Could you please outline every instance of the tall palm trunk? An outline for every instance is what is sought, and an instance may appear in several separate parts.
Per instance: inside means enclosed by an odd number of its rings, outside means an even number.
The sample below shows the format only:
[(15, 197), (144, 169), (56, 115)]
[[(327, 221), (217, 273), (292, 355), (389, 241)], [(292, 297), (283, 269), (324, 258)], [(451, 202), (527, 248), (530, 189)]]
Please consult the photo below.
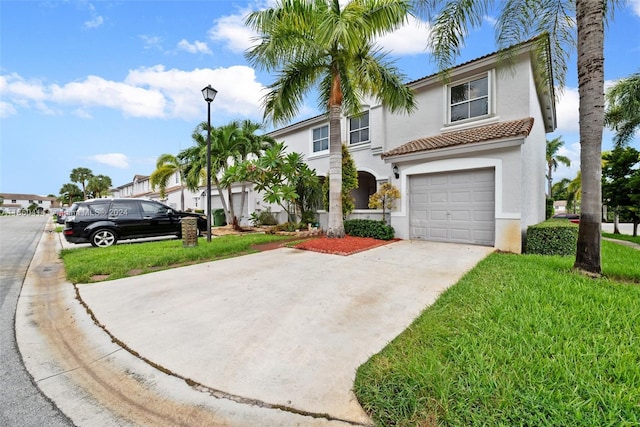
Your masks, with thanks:
[(576, 16), (578, 36), (578, 74), (579, 96), (579, 113), (581, 153), (582, 189), (581, 213), (576, 258), (573, 268), (597, 275), (601, 275), (601, 224), (602, 220), (601, 203), (602, 198), (601, 183), (602, 169), (601, 156), (602, 133), (604, 121), (604, 9), (604, 2), (599, 0), (576, 0)]
[(330, 131), (329, 142), (330, 146), (329, 153), (329, 212), (327, 237), (343, 238), (345, 233), (344, 230), (342, 206), (342, 153), (340, 123), (340, 119), (341, 109), (339, 105), (331, 105), (329, 113), (329, 125)]
[(334, 67), (329, 107), (329, 212), (327, 236), (335, 238), (342, 238), (345, 234), (343, 221), (342, 202), (342, 148), (340, 123), (341, 115), (341, 108), (343, 97), (341, 90), (339, 72)]

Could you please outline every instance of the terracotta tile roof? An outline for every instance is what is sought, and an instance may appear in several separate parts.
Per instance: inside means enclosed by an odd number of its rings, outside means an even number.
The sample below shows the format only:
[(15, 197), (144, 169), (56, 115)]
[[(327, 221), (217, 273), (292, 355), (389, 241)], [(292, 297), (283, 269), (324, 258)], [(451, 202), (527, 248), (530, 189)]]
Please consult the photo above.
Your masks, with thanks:
[(519, 136), (527, 136), (531, 130), (533, 125), (534, 119), (530, 117), (524, 119), (501, 122), (494, 124), (463, 130), (449, 132), (434, 136), (417, 139), (382, 154), (382, 158), (427, 151), (448, 147)]

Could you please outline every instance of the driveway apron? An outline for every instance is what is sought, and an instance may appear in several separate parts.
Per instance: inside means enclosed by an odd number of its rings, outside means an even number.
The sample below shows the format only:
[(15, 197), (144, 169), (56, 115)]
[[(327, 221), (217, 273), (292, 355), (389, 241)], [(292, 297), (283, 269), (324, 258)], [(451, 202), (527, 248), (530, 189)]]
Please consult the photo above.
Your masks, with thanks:
[(79, 293), (100, 324), (123, 344), (149, 361), (218, 395), (238, 401), (272, 405), (289, 410), (359, 423), (370, 422), (351, 391), (356, 369), (400, 333), (445, 290), (494, 249), (489, 247), (417, 241), (400, 241), (346, 257), (285, 248), (112, 281), (79, 285)]

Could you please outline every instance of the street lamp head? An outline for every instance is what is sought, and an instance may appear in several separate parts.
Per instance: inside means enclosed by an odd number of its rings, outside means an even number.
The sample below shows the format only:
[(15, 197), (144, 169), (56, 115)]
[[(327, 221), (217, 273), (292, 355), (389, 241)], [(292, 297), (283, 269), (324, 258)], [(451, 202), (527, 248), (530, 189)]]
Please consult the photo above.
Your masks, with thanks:
[(208, 86), (202, 89), (202, 92), (204, 99), (207, 103), (211, 103), (215, 98), (217, 93), (217, 90), (216, 90), (209, 85)]

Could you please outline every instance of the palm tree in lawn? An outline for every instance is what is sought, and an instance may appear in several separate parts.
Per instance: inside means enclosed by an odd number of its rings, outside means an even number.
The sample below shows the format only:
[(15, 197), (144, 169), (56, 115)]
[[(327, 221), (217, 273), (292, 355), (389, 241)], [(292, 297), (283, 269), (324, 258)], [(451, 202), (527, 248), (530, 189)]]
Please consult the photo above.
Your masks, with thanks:
[(552, 191), (553, 189), (553, 183), (552, 174), (557, 168), (559, 162), (569, 167), (571, 163), (568, 157), (557, 154), (559, 149), (565, 144), (560, 137), (556, 137), (550, 141), (547, 139), (546, 146), (546, 159), (548, 170), (547, 174), (548, 186), (548, 197), (553, 199)]
[(184, 180), (182, 164), (176, 156), (169, 154), (163, 154), (158, 157), (156, 164), (156, 168), (150, 176), (150, 182), (152, 189), (159, 188), (160, 198), (162, 199), (166, 198), (166, 191), (170, 178), (177, 173), (180, 179), (181, 199), (181, 210), (184, 210)]
[(633, 139), (635, 134), (640, 128), (640, 73), (634, 73), (629, 77), (620, 80), (606, 92), (606, 97), (608, 104), (605, 114), (605, 125), (615, 130), (616, 134), (613, 141), (616, 147), (621, 147), (626, 145)]
[(86, 185), (91, 177), (93, 177), (93, 173), (90, 169), (83, 167), (73, 168), (70, 174), (70, 178), (73, 183), (78, 183), (82, 185), (83, 198), (86, 199)]
[[(523, 2), (519, 1), (414, 0), (426, 11), (427, 15), (434, 18), (428, 43), (439, 69), (443, 71), (452, 67), (464, 44), (465, 37), (471, 32), (469, 27), (479, 27), (492, 7), (499, 8), (500, 12), (496, 26), (497, 45), (502, 48), (542, 33), (549, 34), (552, 70), (560, 87), (564, 86), (567, 61), (577, 38), (577, 62), (579, 97), (579, 116), (581, 151), (582, 191), (581, 217), (574, 269), (588, 274), (601, 275), (601, 246), (601, 150), (604, 115), (604, 38), (605, 16), (619, 1), (587, 0), (558, 0)], [(552, 75), (543, 69), (537, 69), (541, 76), (551, 80)], [(539, 37), (538, 41), (540, 48), (544, 49), (544, 37)]]
[(320, 109), (328, 113), (329, 125), (329, 161), (330, 193), (329, 216), (327, 235), (331, 237), (344, 237), (344, 230), (341, 202), (341, 159), (342, 141), (340, 125), (341, 114), (354, 115), (360, 113), (364, 98), (370, 96), (378, 99), (393, 112), (411, 112), (416, 108), (413, 93), (402, 82), (403, 77), (382, 51), (372, 45), (375, 38), (399, 28), (407, 20), (410, 7), (408, 0), (354, 0), (342, 6), (339, 0), (281, 0), (275, 7), (251, 13), (246, 20), (247, 25), (258, 32), (258, 43), (245, 54), (251, 64), (268, 71), (277, 71), (279, 75), (264, 98), (265, 117), (275, 124), (285, 124), (294, 118), (306, 94), (317, 87)]
[[(247, 119), (236, 124), (240, 130), (238, 150), (238, 155), (235, 160), (235, 164), (239, 164), (247, 160), (252, 156), (259, 157), (268, 149), (274, 146), (276, 142), (273, 138), (265, 134), (256, 134), (256, 132), (264, 130), (261, 124)], [(246, 195), (246, 181), (242, 180), (240, 212), (241, 216), (244, 210)]]

